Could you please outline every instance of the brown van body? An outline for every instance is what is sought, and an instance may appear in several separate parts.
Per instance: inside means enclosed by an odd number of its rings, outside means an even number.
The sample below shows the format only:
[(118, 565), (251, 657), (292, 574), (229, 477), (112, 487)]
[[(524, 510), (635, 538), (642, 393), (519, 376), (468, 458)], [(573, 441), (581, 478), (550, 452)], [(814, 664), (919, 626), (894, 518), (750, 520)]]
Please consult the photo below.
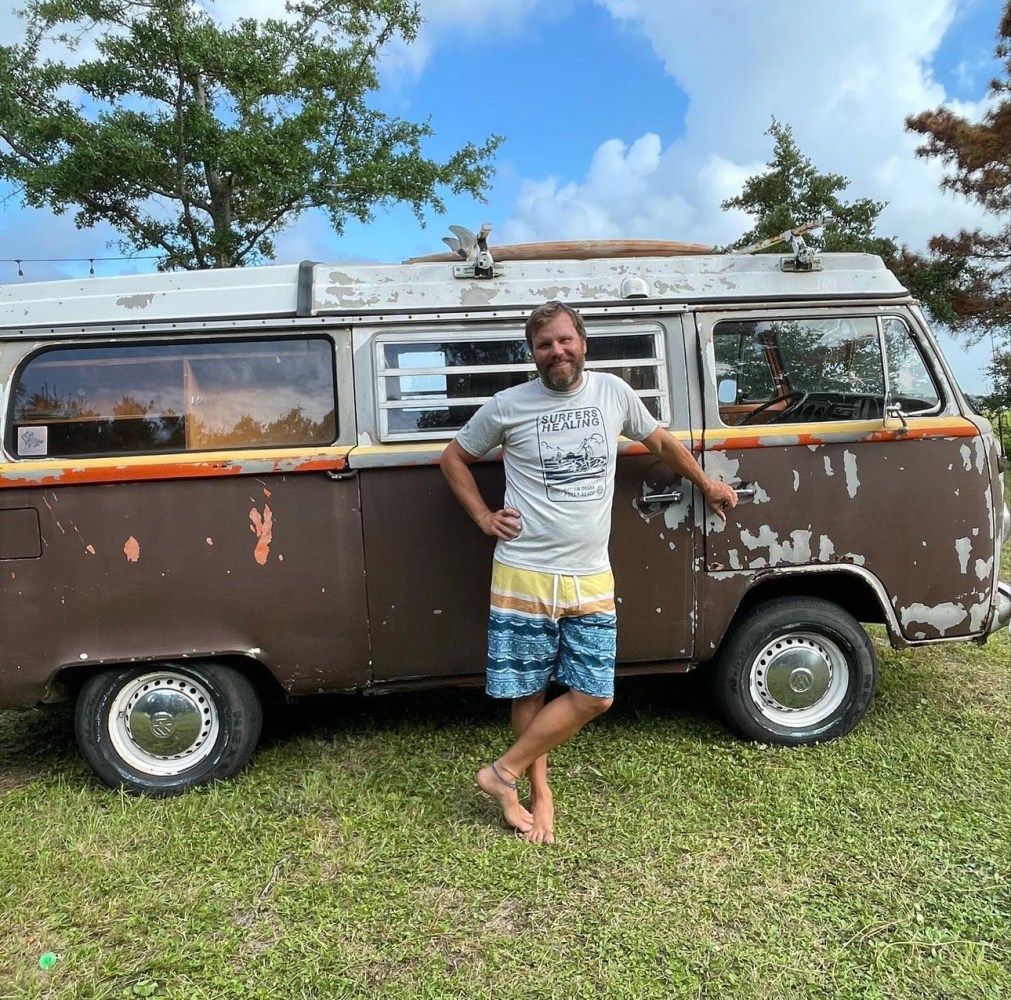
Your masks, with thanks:
[[(619, 609), (619, 672), (684, 670), (717, 657), (725, 637), (749, 610), (775, 598), (800, 596), (828, 601), (861, 622), (884, 622), (893, 645), (985, 638), (1008, 614), (997, 584), (1002, 531), (1000, 452), (988, 422), (970, 413), (912, 300), (898, 287), (843, 294), (777, 294), (774, 283), (793, 279), (766, 269), (767, 296), (735, 291), (677, 294), (672, 278), (646, 303), (602, 287), (527, 282), (520, 302), (474, 304), (497, 280), (464, 282), (457, 309), (367, 306), (360, 289), (354, 302), (326, 300), (350, 285), (330, 270), (312, 311), (298, 304), (253, 318), (222, 316), (196, 320), (50, 323), (9, 321), (0, 330), (0, 361), (6, 386), (4, 458), (0, 463), (0, 707), (29, 706), (75, 696), (83, 681), (107, 670), (152, 664), (227, 664), (290, 695), (482, 681), (492, 542), (474, 528), (444, 486), (437, 460), (452, 431), (401, 436), (383, 429), (384, 396), (380, 341), (446, 343), (492, 337), (497, 329), (520, 337), (525, 310), (553, 293), (582, 308), (590, 335), (606, 326), (616, 336), (647, 316), (662, 388), (653, 393), (670, 429), (699, 456), (709, 474), (735, 485), (743, 500), (723, 524), (638, 444), (621, 443), (611, 545)], [(20, 427), (11, 390), (29, 359), (60, 345), (142, 343), (250, 336), (298, 337), (307, 331), (333, 342), (338, 432), (330, 444), (66, 458), (17, 454), (12, 434)], [(856, 316), (871, 324), (889, 316), (909, 328), (941, 399), (924, 415), (879, 413), (861, 418), (735, 423), (718, 397), (712, 345), (722, 323), (767, 318)], [(474, 469), (489, 503), (502, 496), (502, 463), (492, 454)], [(659, 264), (622, 261), (618, 279)], [(647, 497), (674, 491), (683, 497), (650, 504)]]

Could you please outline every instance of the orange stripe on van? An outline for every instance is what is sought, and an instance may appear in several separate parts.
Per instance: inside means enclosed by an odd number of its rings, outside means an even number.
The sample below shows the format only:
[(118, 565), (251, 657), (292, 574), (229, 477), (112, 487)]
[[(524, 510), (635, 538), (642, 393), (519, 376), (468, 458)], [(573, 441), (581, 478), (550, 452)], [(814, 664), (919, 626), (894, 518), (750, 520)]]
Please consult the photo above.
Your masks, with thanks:
[(767, 427), (729, 427), (707, 433), (704, 448), (708, 451), (741, 450), (766, 447), (780, 447), (785, 445), (816, 446), (841, 440), (867, 442), (975, 437), (979, 436), (979, 430), (971, 421), (962, 417), (940, 417), (909, 420), (906, 429), (899, 426), (885, 428), (879, 420), (861, 421), (841, 421), (771, 425)]
[(60, 485), (219, 477), (244, 475), (338, 471), (346, 468), (349, 445), (323, 451), (303, 449), (270, 450), (257, 453), (228, 454), (204, 452), (190, 454), (184, 457), (145, 456), (68, 459), (57, 460), (47, 459), (0, 463), (0, 488), (46, 487)]

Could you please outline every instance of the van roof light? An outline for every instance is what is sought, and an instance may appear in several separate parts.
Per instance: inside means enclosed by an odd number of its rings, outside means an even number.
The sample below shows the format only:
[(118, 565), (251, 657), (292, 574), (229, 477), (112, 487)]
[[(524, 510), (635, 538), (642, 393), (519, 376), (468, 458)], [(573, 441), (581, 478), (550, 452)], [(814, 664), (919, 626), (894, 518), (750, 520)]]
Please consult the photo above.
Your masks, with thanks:
[(623, 279), (621, 285), (621, 296), (626, 299), (644, 299), (650, 297), (650, 290), (648, 282), (640, 276), (628, 276)]

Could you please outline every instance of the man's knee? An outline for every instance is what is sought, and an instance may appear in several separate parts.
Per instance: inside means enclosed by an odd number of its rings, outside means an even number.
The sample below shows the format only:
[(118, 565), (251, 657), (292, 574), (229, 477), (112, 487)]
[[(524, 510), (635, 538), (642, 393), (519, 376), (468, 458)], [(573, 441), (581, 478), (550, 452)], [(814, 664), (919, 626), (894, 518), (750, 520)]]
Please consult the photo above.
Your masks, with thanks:
[(588, 720), (603, 714), (610, 708), (614, 701), (613, 697), (598, 697), (574, 690), (570, 690), (580, 711)]

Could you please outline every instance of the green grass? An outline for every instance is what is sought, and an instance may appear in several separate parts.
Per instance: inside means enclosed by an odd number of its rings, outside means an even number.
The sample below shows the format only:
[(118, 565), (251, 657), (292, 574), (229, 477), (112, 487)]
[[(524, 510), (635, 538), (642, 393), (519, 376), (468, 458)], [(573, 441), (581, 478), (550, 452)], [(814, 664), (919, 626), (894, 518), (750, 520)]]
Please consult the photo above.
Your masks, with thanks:
[[(738, 743), (716, 721), (701, 685), (692, 677), (639, 679), (619, 685), (616, 707), (552, 757), (560, 842), (545, 849), (506, 833), (472, 784), (476, 767), (505, 748), (505, 710), (474, 691), (323, 700), (270, 715), (261, 750), (238, 780), (169, 800), (134, 799), (108, 791), (93, 779), (74, 747), (69, 710), (0, 714), (0, 998), (500, 998), (833, 998), (999, 998), (1011, 995), (1011, 652), (1006, 631), (983, 647), (956, 645), (892, 652), (877, 631), (874, 640), (882, 665), (879, 693), (866, 720), (844, 740), (799, 751)], [(45, 952), (59, 956), (53, 969), (39, 969)]]
[[(269, 997), (574, 997), (998, 997), (1011, 994), (1011, 917), (1009, 913), (1009, 651), (1006, 633), (984, 647), (947, 646), (895, 654), (876, 640), (883, 667), (879, 696), (861, 727), (840, 742), (795, 751), (737, 743), (715, 721), (698, 685), (687, 678), (626, 681), (614, 710), (553, 757), (560, 841), (542, 849), (507, 834), (472, 786), (472, 771), (504, 746), (502, 710), (476, 692), (326, 700), (273, 717), (254, 764), (236, 781), (171, 800), (137, 800), (97, 786), (72, 746), (68, 712), (0, 715), (0, 997)], [(38, 958), (49, 950), (60, 956), (54, 968), (39, 970)]]

